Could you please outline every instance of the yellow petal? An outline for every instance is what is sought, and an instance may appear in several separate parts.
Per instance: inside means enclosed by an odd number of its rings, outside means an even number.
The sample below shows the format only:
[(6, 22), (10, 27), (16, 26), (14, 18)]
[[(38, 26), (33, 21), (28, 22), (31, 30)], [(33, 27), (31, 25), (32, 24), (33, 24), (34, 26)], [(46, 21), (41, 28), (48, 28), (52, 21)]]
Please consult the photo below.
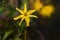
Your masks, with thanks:
[(30, 22), (30, 18), (28, 17), (25, 18), (26, 23), (26, 27), (28, 27)]
[(31, 10), (26, 13), (29, 15), (35, 12), (37, 10)]
[(29, 17), (33, 17), (38, 18), (37, 16), (33, 15), (29, 15)]
[(26, 14), (27, 10), (27, 6), (28, 5), (24, 4), (24, 11)]
[(48, 5), (44, 7), (43, 8), (40, 13), (41, 13), (41, 15), (45, 17), (45, 16), (50, 17), (51, 15), (54, 10), (54, 9), (53, 5)]
[(22, 21), (23, 23), (24, 18), (22, 18), (19, 24), (21, 27)]
[(17, 7), (16, 10), (22, 14), (24, 14), (24, 12), (23, 11), (18, 9)]
[(14, 20), (17, 20), (23, 17), (23, 15), (20, 15), (16, 17), (15, 16)]

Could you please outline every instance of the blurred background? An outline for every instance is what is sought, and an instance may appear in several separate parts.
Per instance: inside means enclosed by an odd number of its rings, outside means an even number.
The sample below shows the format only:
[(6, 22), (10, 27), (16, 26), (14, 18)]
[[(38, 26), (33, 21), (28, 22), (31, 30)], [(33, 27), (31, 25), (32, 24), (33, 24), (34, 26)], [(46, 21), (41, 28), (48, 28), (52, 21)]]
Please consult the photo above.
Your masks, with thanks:
[[(60, 0), (41, 0), (41, 1), (44, 5), (51, 4), (55, 7), (55, 10), (53, 16), (52, 14), (50, 18), (46, 17), (44, 19), (43, 15), (42, 17), (41, 14), (38, 14), (38, 16), (39, 18), (34, 20), (34, 21), (30, 27), (26, 28), (27, 32), (27, 40), (60, 40)], [(20, 30), (20, 27), (17, 25), (19, 21), (18, 22), (13, 20), (13, 16), (14, 17), (17, 15), (19, 15), (19, 11), (18, 13), (15, 8), (17, 7), (21, 9), (23, 9), (23, 3), (26, 1), (24, 0), (0, 0), (0, 40), (20, 40), (20, 37), (21, 39), (23, 35), (19, 36), (18, 33), (19, 33), (18, 30)], [(27, 4), (29, 9), (32, 8), (31, 2), (34, 0), (26, 0)], [(23, 27), (21, 30), (21, 33), (24, 29)], [(29, 6), (30, 4), (30, 8)], [(38, 13), (37, 11), (36, 13)], [(15, 23), (16, 23), (16, 24), (15, 25)], [(24, 24), (23, 25), (24, 27)]]

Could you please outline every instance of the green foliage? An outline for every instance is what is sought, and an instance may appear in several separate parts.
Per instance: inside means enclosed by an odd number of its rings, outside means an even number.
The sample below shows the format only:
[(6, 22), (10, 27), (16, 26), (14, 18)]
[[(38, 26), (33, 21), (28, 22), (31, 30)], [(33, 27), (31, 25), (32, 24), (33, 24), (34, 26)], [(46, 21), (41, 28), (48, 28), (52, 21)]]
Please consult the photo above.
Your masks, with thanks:
[(20, 33), (24, 32), (24, 31), (26, 27), (26, 23), (24, 21), (20, 27), (19, 26), (20, 30)]
[(9, 31), (5, 32), (5, 33), (3, 37), (3, 40), (7, 40), (6, 39), (9, 35), (13, 33), (13, 31)]
[(4, 12), (5, 8), (4, 7), (0, 7), (0, 14), (2, 14)]

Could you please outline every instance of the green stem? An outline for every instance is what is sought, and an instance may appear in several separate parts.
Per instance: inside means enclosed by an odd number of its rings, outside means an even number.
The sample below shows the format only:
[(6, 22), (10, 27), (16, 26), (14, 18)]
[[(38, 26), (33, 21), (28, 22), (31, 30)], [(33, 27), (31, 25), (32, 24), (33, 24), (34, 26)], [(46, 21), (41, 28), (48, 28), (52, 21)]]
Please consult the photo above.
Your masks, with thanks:
[(11, 19), (10, 19), (14, 24), (17, 29), (17, 30), (20, 36), (20, 32), (18, 27), (15, 22)]
[(26, 37), (26, 30), (25, 28), (24, 35), (24, 40), (28, 39)]

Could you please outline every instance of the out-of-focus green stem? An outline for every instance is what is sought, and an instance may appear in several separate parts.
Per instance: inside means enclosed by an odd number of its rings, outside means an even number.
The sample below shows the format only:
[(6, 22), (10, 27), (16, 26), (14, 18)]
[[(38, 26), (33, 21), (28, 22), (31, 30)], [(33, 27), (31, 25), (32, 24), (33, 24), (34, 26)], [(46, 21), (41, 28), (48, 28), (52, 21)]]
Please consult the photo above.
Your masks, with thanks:
[(14, 21), (10, 18), (10, 19), (12, 22), (13, 24), (14, 22), (15, 28), (16, 26), (18, 33), (19, 31), (19, 36), (20, 34), (20, 32), (18, 27)]
[(25, 28), (24, 35), (24, 40), (28, 39), (26, 37), (26, 30)]

